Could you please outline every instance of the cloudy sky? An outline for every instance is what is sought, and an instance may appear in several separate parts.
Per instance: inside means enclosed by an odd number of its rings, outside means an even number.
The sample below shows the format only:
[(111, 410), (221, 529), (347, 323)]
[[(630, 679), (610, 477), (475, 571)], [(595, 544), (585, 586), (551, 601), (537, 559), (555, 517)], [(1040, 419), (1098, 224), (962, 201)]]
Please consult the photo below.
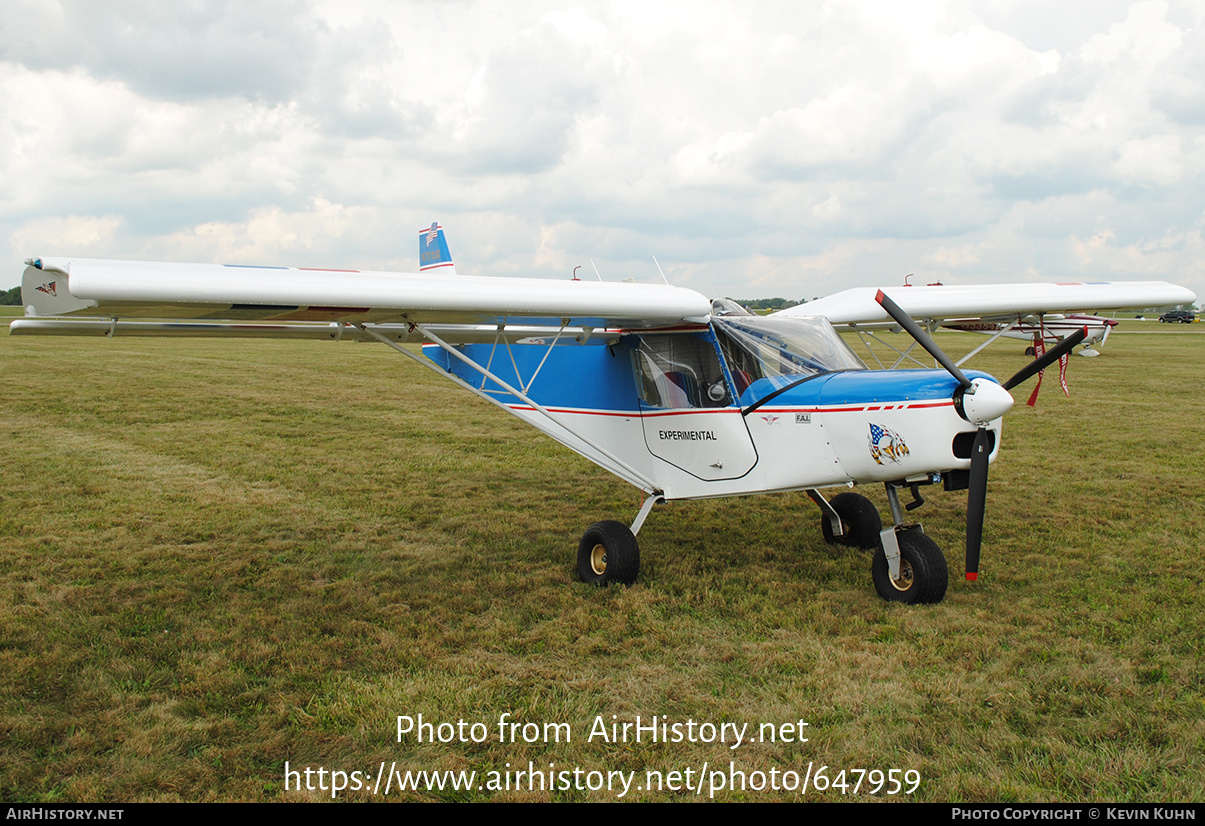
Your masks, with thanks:
[(22, 258), (45, 255), (414, 270), (418, 228), (441, 220), (461, 272), (563, 278), (592, 259), (607, 280), (657, 280), (655, 255), (671, 282), (714, 295), (812, 297), (847, 287), (923, 282), (1167, 279), (1205, 294), (1205, 9), (1199, 0), (1075, 0), (708, 2), (386, 2), (382, 0), (173, 0), (2, 0), (0, 26), (0, 241), (10, 263), (0, 289), (18, 284)]

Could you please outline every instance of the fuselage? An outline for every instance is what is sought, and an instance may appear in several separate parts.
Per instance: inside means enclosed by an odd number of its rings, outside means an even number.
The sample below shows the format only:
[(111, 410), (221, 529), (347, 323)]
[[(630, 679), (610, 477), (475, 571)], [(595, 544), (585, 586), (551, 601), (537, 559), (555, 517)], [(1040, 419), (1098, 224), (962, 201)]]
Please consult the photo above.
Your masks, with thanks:
[[(426, 354), (513, 413), (609, 470), (634, 481), (616, 466), (624, 463), (668, 499), (703, 498), (906, 479), (970, 468), (970, 445), (977, 427), (960, 416), (953, 399), (959, 383), (944, 370), (867, 371), (851, 354), (825, 321), (808, 321), (826, 328), (807, 354), (767, 333), (742, 350), (732, 328), (719, 325), (682, 330), (599, 335), (591, 340), (510, 344), (469, 344), (458, 349), (498, 379), (527, 395), (524, 400), (438, 349), (428, 347)], [(993, 459), (998, 446), (1000, 420), (989, 423)], [(548, 415), (565, 424), (569, 432), (548, 427)]]

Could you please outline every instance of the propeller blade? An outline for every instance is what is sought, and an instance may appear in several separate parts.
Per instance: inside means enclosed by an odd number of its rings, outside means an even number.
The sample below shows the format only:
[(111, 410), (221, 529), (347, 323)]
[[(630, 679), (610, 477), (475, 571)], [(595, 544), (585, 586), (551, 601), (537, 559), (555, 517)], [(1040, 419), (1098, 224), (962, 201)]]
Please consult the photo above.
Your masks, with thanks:
[(891, 299), (879, 290), (875, 299), (892, 318), (915, 340), (927, 351), (965, 388), (970, 389), (973, 384), (958, 367), (932, 340), (916, 322)]
[(1086, 337), (1087, 333), (1086, 328), (1081, 328), (1071, 335), (1065, 338), (1060, 344), (1048, 351), (1040, 358), (1036, 359), (1024, 367), (1005, 383), (1002, 385), (1005, 390), (1009, 390), (1025, 381), (1054, 362), (1070, 351)]
[(988, 429), (980, 427), (977, 431), (972, 449), (968, 492), (966, 536), (966, 579), (971, 582), (977, 579), (985, 511), (989, 460), (989, 448)]

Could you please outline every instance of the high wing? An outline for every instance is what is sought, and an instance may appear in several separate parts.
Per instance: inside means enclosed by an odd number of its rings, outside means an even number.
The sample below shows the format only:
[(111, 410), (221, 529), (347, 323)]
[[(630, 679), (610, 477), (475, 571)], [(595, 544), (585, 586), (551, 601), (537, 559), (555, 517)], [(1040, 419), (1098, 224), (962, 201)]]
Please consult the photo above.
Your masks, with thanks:
[(340, 337), (346, 325), (375, 325), (408, 328), (412, 325), (455, 325), (467, 339), (494, 335), (500, 325), (525, 324), (537, 332), (553, 327), (634, 329), (708, 323), (710, 300), (691, 290), (660, 284), (612, 283), (302, 268), (37, 258), (28, 260), (21, 289), (27, 317), (10, 324), (11, 334), (127, 333), (161, 335), (257, 335), (310, 338)]
[[(1195, 294), (1185, 288), (1163, 281), (1142, 282), (1052, 283), (1025, 283), (989, 285), (919, 286), (888, 288), (884, 290), (911, 318), (930, 320), (938, 324), (949, 319), (1015, 320), (1020, 316), (1112, 309), (1139, 308), (1190, 303), (1196, 300)], [(782, 316), (823, 316), (835, 325), (860, 325), (892, 322), (890, 317), (876, 301), (877, 288), (854, 288), (814, 301), (779, 311)]]

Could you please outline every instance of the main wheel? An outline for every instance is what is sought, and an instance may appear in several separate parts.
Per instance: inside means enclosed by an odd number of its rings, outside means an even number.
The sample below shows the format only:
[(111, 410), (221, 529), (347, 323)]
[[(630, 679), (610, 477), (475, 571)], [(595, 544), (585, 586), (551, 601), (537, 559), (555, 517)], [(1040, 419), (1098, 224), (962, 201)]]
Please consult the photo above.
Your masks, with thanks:
[(827, 543), (870, 549), (878, 546), (882, 525), (880, 516), (874, 504), (864, 496), (851, 492), (845, 492), (834, 497), (829, 503), (841, 519), (844, 533), (840, 536), (834, 536), (827, 514), (822, 513), (821, 519), (822, 532)]
[(885, 600), (909, 603), (937, 603), (943, 599), (948, 585), (948, 567), (944, 556), (936, 544), (918, 529), (914, 528), (896, 532), (900, 551), (900, 576), (895, 581), (891, 579), (884, 550), (881, 546), (874, 555), (872, 566), (872, 575), (876, 589)]
[(635, 537), (627, 526), (617, 521), (603, 521), (594, 524), (584, 534), (579, 544), (577, 564), (580, 578), (585, 582), (603, 586), (613, 583), (631, 584), (637, 578), (639, 571), (639, 548)]

